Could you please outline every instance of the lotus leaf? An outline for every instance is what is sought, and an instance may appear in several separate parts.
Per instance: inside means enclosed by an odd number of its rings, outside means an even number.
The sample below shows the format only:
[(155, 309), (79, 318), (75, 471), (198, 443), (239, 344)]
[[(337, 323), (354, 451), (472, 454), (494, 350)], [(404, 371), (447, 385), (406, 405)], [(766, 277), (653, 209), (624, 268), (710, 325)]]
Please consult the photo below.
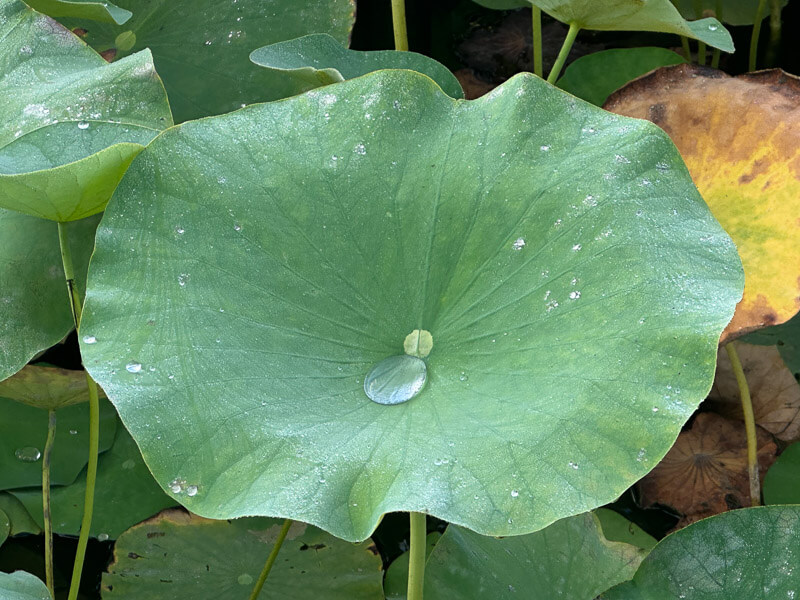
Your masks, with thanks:
[(765, 503), (770, 504), (800, 504), (800, 441), (787, 447), (768, 471), (764, 480), (763, 492)]
[(121, 25), (130, 19), (132, 13), (109, 2), (93, 0), (27, 0), (27, 4), (36, 10), (51, 17), (75, 17)]
[(52, 600), (50, 593), (44, 583), (35, 576), (23, 571), (17, 571), (13, 573), (0, 573), (0, 596), (5, 600)]

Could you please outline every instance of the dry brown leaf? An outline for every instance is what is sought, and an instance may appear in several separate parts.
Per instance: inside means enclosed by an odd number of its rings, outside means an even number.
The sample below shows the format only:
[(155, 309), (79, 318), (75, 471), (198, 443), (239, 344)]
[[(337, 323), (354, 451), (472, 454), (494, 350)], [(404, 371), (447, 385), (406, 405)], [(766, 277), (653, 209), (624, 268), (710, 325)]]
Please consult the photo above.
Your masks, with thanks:
[[(747, 379), (752, 401), (756, 423), (783, 441), (792, 442), (800, 440), (800, 385), (784, 362), (776, 346), (760, 346), (737, 342), (737, 350)], [(743, 420), (738, 386), (727, 353), (722, 348), (719, 353), (715, 381), (708, 399), (709, 409), (729, 418)]]
[[(684, 516), (683, 524), (732, 509), (750, 505), (746, 441), (744, 424), (727, 419), (714, 413), (699, 413), (690, 429), (681, 433), (675, 444), (662, 461), (639, 484), (642, 505), (646, 507), (658, 504), (671, 507)], [(758, 427), (758, 455), (761, 477), (775, 460), (777, 447), (771, 436), (762, 429)]]

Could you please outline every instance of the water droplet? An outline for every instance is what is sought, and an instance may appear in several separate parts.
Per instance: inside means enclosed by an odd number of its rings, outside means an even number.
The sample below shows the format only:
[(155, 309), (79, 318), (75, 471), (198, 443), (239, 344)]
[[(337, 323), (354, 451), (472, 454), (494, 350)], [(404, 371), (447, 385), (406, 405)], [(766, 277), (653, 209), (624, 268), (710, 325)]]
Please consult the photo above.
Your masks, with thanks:
[(136, 463), (133, 459), (129, 459), (125, 461), (121, 465), (124, 470), (130, 470), (134, 468), (136, 464)]
[(185, 286), (189, 278), (188, 274), (183, 273), (178, 276), (178, 282), (181, 287)]
[(581, 296), (581, 292), (579, 291), (573, 291), (569, 293), (569, 298), (575, 300), (580, 298)]
[(355, 153), (361, 155), (365, 155), (366, 153), (366, 149), (364, 144), (363, 143), (359, 143), (355, 146), (354, 151)]
[(176, 494), (181, 493), (186, 485), (186, 481), (181, 478), (175, 478), (170, 482), (169, 487), (172, 492)]
[(462, 371), (459, 377), (459, 380), (463, 382), (466, 381), (468, 381), (469, 378), (467, 374), (466, 373)]
[(572, 246), (572, 250), (575, 251), (579, 251), (582, 249), (582, 245), (580, 244), (576, 244)]
[(511, 490), (511, 492), (510, 494), (512, 498), (517, 498), (519, 495), (519, 491), (517, 490)]
[(644, 459), (646, 454), (646, 449), (644, 448), (640, 448), (638, 452), (636, 460), (641, 463)]
[(233, 227), (236, 232), (241, 231), (242, 228), (240, 224), (236, 223)]
[(88, 129), (89, 127), (89, 122), (85, 121), (80, 121), (77, 126), (78, 126), (79, 129), (84, 130)]
[(242, 585), (248, 585), (252, 584), (253, 580), (252, 576), (246, 573), (242, 573), (244, 574), (240, 574), (237, 578), (238, 583)]
[(20, 448), (15, 451), (15, 455), (17, 459), (23, 462), (34, 462), (38, 461), (41, 457), (41, 453), (38, 448), (30, 446)]
[(195, 485), (189, 485), (186, 489), (187, 496), (193, 497), (193, 496), (197, 495), (198, 491), (198, 487)]
[(106, 533), (99, 533), (97, 537), (98, 541), (103, 542), (108, 540), (109, 539), (109, 535)]
[(712, 23), (708, 25), (708, 30), (711, 31), (717, 31), (719, 27), (716, 24)]
[(524, 239), (520, 237), (512, 244), (513, 249), (518, 251), (525, 247), (526, 243)]
[(616, 154), (615, 157), (616, 162), (617, 162), (621, 164), (630, 164), (631, 161), (627, 158), (619, 154)]
[(141, 363), (135, 362), (131, 362), (126, 365), (126, 370), (131, 373), (140, 373), (142, 369), (142, 367)]
[(427, 376), (427, 368), (424, 361), (417, 357), (408, 355), (395, 355), (382, 360), (373, 367), (364, 381), (364, 390), (368, 397), (373, 401), (380, 404), (391, 405), (403, 403), (413, 398), (420, 393), (425, 384)]
[(550, 150), (552, 146), (548, 145), (543, 145), (539, 147), (541, 151), (546, 152)]
[(568, 465), (573, 469), (575, 470), (579, 469), (579, 465), (576, 463), (572, 461), (569, 461)]
[(78, 431), (74, 429), (70, 429), (69, 432), (72, 435), (77, 435)]
[(664, 173), (668, 172), (670, 170), (670, 166), (668, 163), (664, 162), (659, 162), (655, 165), (657, 171), (663, 174)]
[(653, 413), (657, 413), (659, 410), (659, 408), (657, 407), (653, 407), (652, 410)]
[(95, 336), (89, 335), (87, 335), (82, 338), (84, 343), (87, 344), (93, 344), (97, 341)]
[(176, 226), (175, 230), (177, 234), (182, 234), (186, 231), (185, 230), (184, 228), (180, 226)]
[(205, 46), (209, 46), (212, 45), (213, 41), (211, 40), (206, 40), (204, 43)]

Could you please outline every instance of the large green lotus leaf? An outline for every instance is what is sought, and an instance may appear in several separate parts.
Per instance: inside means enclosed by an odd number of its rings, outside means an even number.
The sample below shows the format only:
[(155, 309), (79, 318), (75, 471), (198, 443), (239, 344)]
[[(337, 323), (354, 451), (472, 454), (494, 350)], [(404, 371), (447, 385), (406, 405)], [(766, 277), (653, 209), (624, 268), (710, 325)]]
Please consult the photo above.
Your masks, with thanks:
[[(734, 246), (703, 203), (671, 142), (652, 124), (611, 115), (524, 73), (477, 101), (453, 101), (423, 74), (389, 69), (296, 97), (169, 129), (136, 160), (111, 203), (98, 234), (82, 331), (97, 343), (81, 345), (86, 366), (115, 404), (161, 486), (179, 482), (175, 496), (192, 511), (215, 519), (256, 514), (291, 516), (351, 540), (367, 538), (384, 512), (420, 510), (493, 536), (531, 532), (560, 518), (611, 502), (663, 456), (712, 383), (718, 337), (742, 292), (742, 270)], [(377, 362), (403, 352), (405, 338), (416, 328), (432, 333), (433, 345), (427, 360), (427, 383), (418, 398), (393, 406), (378, 405), (365, 395), (365, 377)], [(186, 496), (186, 485), (197, 486), (197, 495)]]
[(426, 565), (425, 578), (425, 597), (431, 600), (486, 598), (497, 600), (524, 598), (547, 600), (560, 597), (590, 600), (612, 586), (630, 579), (647, 552), (628, 544), (609, 541), (604, 537), (599, 522), (590, 512), (561, 520), (536, 533), (499, 539), (486, 537), (456, 526), (450, 526), (436, 545)]
[(0, 573), (0, 597), (4, 600), (51, 600), (50, 594), (44, 583), (35, 576), (29, 573), (22, 571), (17, 571), (13, 573)]
[(18, 0), (0, 0), (0, 111), (0, 207), (56, 221), (76, 220), (101, 212), (133, 157), (162, 129), (172, 123), (165, 91), (155, 71), (149, 51), (144, 51), (111, 65), (70, 32), (51, 19), (34, 11)]
[(21, 402), (30, 406), (47, 410), (55, 410), (88, 401), (88, 385), (85, 372), (81, 371), (34, 365), (28, 365), (16, 374), (0, 383), (0, 396)]
[(800, 504), (800, 441), (787, 447), (770, 468), (764, 479), (763, 491), (765, 503), (770, 504)]
[(442, 64), (424, 55), (412, 52), (387, 50), (381, 51), (358, 51), (346, 49), (328, 34), (313, 34), (259, 48), (250, 53), (250, 60), (257, 65), (295, 79), (299, 87), (307, 90), (357, 77), (381, 69), (409, 69), (428, 75), (451, 97), (463, 99), (464, 93), (457, 78)]
[(683, 63), (687, 62), (683, 57), (668, 49), (656, 47), (638, 47), (613, 49), (593, 53), (578, 59), (569, 65), (556, 85), (566, 91), (597, 106), (602, 106), (610, 94), (632, 80), (659, 67)]
[(54, 18), (63, 17), (73, 17), (121, 25), (130, 19), (132, 13), (109, 2), (92, 0), (26, 0), (27, 4), (36, 10)]
[(167, 89), (176, 120), (180, 121), (229, 112), (247, 103), (284, 98), (307, 90), (309, 85), (299, 83), (297, 79), (263, 69), (250, 62), (249, 54), (257, 48), (313, 33), (327, 32), (342, 44), (348, 42), (354, 20), (355, 0), (241, 0), (221, 2), (217, 0), (120, 0), (117, 4), (132, 11), (134, 16), (123, 26), (89, 23), (74, 19), (63, 20), (67, 25), (86, 29), (85, 41), (99, 51), (115, 48), (117, 57), (145, 48), (150, 49)]
[(41, 533), (42, 529), (36, 523), (22, 504), (18, 499), (8, 492), (0, 492), (0, 509), (9, 517), (10, 523), (10, 535), (13, 536), (23, 533), (31, 533), (35, 535)]
[[(0, 209), (0, 312), (0, 381), (17, 372), (38, 353), (59, 342), (74, 328), (65, 282), (56, 223), (10, 211)], [(66, 225), (79, 290), (83, 295), (89, 258), (94, 246), (94, 233), (100, 218), (96, 216)]]
[(747, 343), (777, 347), (788, 368), (793, 372), (796, 378), (800, 379), (800, 312), (783, 324), (770, 327), (744, 336), (742, 341)]
[[(42, 476), (41, 455), (47, 435), (48, 415), (46, 411), (31, 407), (6, 398), (0, 398), (0, 490), (32, 486), (41, 486)], [(56, 434), (51, 457), (51, 485), (67, 485), (74, 481), (88, 460), (88, 403), (67, 407), (57, 412)], [(100, 452), (107, 450), (112, 444), (116, 427), (115, 409), (106, 401), (102, 401), (100, 407)]]
[(752, 598), (763, 600), (783, 600), (795, 598), (800, 590), (800, 581), (797, 574), (797, 560), (800, 555), (800, 506), (767, 506), (729, 511), (697, 522), (666, 537), (657, 545), (642, 563), (631, 581), (624, 583), (601, 595), (603, 600), (673, 600), (677, 598), (692, 600), (726, 600)]
[[(577, 25), (584, 29), (619, 31), (651, 31), (677, 34), (702, 41), (713, 47), (729, 52), (734, 52), (733, 41), (728, 31), (715, 18), (706, 18), (695, 21), (686, 21), (670, 0), (526, 0), (526, 4), (536, 6), (554, 18), (564, 23)], [(512, 8), (523, 4), (509, 0), (480, 0), (480, 4), (493, 8)]]
[[(99, 459), (91, 535), (103, 539), (115, 539), (125, 530), (162, 510), (176, 504), (158, 486), (147, 468), (135, 443), (125, 429), (120, 426), (117, 430), (115, 441), (109, 450), (101, 455)], [(65, 487), (52, 488), (51, 503), (53, 530), (56, 534), (78, 535), (83, 511), (86, 475), (85, 470), (75, 482)], [(39, 526), (43, 526), (42, 499), (41, 489), (25, 489), (12, 492), (22, 503)]]
[[(688, 19), (696, 19), (702, 17), (705, 10), (713, 10), (719, 20), (732, 25), (750, 25), (754, 23), (757, 10), (760, 0), (672, 0), (684, 17)], [(772, 2), (765, 2), (762, 19), (770, 14)], [(788, 5), (788, 0), (780, 0), (780, 7)], [(717, 11), (721, 9), (721, 14)]]
[[(115, 545), (114, 561), (103, 575), (102, 597), (106, 599), (145, 600), (170, 600), (177, 598), (243, 600), (247, 599), (281, 528), (281, 521), (267, 518), (247, 518), (230, 521), (210, 521), (174, 508), (126, 531)], [(352, 544), (335, 538), (311, 526), (296, 521), (291, 527), (275, 564), (259, 597), (281, 600), (382, 600), (382, 563), (375, 546), (367, 542)]]

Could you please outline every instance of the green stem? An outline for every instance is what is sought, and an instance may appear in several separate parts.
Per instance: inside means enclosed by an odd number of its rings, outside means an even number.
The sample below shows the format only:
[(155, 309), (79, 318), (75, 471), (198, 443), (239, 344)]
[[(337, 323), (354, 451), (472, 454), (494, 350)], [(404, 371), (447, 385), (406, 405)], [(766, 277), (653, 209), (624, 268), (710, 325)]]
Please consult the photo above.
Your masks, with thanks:
[(279, 552), (284, 541), (293, 522), (291, 519), (286, 519), (283, 524), (281, 529), (259, 577), (249, 597), (249, 600), (256, 600), (261, 592), (271, 569), (277, 558)]
[(748, 468), (750, 487), (751, 505), (757, 507), (760, 503), (760, 487), (757, 454), (757, 439), (754, 415), (748, 384), (740, 359), (733, 343), (727, 343), (725, 347), (735, 375), (739, 389), (746, 431), (747, 445)]
[[(698, 64), (702, 66), (706, 64), (706, 45), (703, 41), (698, 41)], [(694, 12), (697, 19), (703, 18), (703, 4), (702, 0), (693, 0), (693, 6)]]
[(55, 599), (54, 584), (53, 553), (53, 541), (51, 507), (50, 478), (50, 473), (52, 449), (56, 430), (56, 411), (51, 409), (48, 413), (48, 431), (42, 458), (42, 485), (43, 513), (45, 544), (45, 574), (46, 584), (51, 596)]
[(573, 22), (569, 24), (569, 30), (565, 40), (550, 73), (547, 79), (547, 83), (555, 84), (565, 63), (576, 38), (580, 30), (580, 26), (577, 23)]
[(758, 46), (761, 27), (764, 13), (766, 6), (766, 0), (760, 0), (757, 9), (752, 30), (749, 58), (749, 71), (756, 71)]
[(688, 38), (686, 36), (680, 35), (683, 52), (687, 61), (691, 63), (691, 51)]
[(543, 61), (542, 38), (542, 28), (541, 9), (532, 5), (532, 42), (533, 52), (534, 74), (543, 78)]
[(782, 8), (780, 0), (770, 0), (770, 43), (768, 51), (767, 63), (770, 67), (776, 64), (780, 47), (782, 32)]
[(399, 51), (407, 51), (409, 48), (408, 44), (406, 20), (405, 9), (405, 0), (391, 0), (394, 33), (395, 49)]
[[(68, 600), (76, 600), (78, 595), (83, 566), (92, 520), (97, 471), (99, 448), (99, 397), (97, 385), (87, 371), (86, 375), (89, 397), (89, 452), (83, 514), (68, 597)], [(82, 307), (76, 284), (69, 240), (67, 223), (58, 222), (59, 240), (63, 266), (72, 312), (74, 325), (78, 330), (81, 319)]]
[(426, 514), (411, 511), (410, 516), (409, 568), (407, 595), (407, 600), (423, 600), (424, 577), (426, 554)]

